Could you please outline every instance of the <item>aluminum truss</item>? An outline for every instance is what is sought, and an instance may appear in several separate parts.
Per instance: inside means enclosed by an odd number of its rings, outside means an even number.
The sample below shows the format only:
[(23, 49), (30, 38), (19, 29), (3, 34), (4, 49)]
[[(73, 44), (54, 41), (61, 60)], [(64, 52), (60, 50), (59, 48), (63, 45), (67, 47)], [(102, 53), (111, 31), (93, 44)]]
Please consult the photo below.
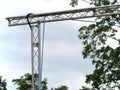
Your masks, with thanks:
[[(40, 38), (41, 40), (40, 35), (40, 23), (38, 23), (36, 24), (31, 26), (31, 60), (32, 58), (31, 62), (32, 68), (31, 66), (32, 72), (32, 90), (40, 90), (41, 82), (40, 84), (40, 79), (41, 77), (40, 76), (40, 71), (41, 73), (40, 69), (41, 71), (40, 67), (41, 59), (40, 60), (41, 56), (40, 58), (41, 52), (41, 47)], [(39, 78), (36, 78), (37, 77)]]
[[(56, 12), (47, 13), (39, 14), (33, 14), (29, 16), (29, 20), (32, 27), (31, 32), (31, 55), (32, 61), (31, 59), (32, 65), (32, 90), (40, 90), (40, 79), (41, 75), (40, 77), (41, 63), (41, 56), (40, 58), (41, 53), (41, 49), (40, 32), (40, 23), (47, 22), (62, 21), (67, 20), (71, 20), (85, 18), (98, 17), (112, 15), (120, 15), (119, 9), (120, 11), (120, 5), (109, 5), (107, 6), (101, 6), (88, 8), (72, 10)], [(13, 26), (26, 25), (28, 24), (27, 20), (27, 16), (25, 15), (23, 16), (10, 17), (6, 18), (8, 20), (9, 24), (9, 26)], [(39, 78), (35, 79), (35, 74), (38, 74), (39, 76)], [(38, 89), (37, 89), (35, 85), (38, 85), (39, 86)], [(115, 12), (112, 12), (113, 11)]]
[[(57, 21), (70, 20), (77, 19), (86, 18), (95, 17), (104, 16), (113, 15), (120, 14), (120, 12), (117, 11), (120, 10), (120, 5), (109, 5), (107, 6), (101, 6), (89, 8), (79, 9), (73, 10), (63, 11), (57, 12), (47, 13), (39, 14), (35, 14), (30, 17), (30, 20), (31, 24), (39, 22), (43, 23), (42, 22), (52, 22)], [(26, 14), (25, 16), (9, 17), (7, 19), (9, 22), (9, 26), (25, 25), (29, 23), (27, 23)], [(44, 17), (46, 17), (45, 21), (44, 21)], [(114, 13), (112, 12), (110, 11), (114, 11)]]

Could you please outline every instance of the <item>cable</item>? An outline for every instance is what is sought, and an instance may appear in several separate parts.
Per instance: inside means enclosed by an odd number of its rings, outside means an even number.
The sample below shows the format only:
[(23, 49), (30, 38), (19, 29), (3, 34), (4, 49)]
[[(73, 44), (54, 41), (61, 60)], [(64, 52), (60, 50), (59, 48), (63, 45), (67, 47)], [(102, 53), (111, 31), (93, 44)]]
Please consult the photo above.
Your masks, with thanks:
[(28, 13), (26, 17), (27, 19), (28, 24), (31, 30), (32, 30), (32, 27), (30, 23), (29, 18), (32, 14), (33, 16), (33, 13)]
[(101, 24), (120, 24), (120, 22), (99, 22), (95, 21), (83, 20), (73, 20), (71, 21), (75, 21), (88, 22)]
[(41, 53), (41, 57), (40, 70), (40, 77), (41, 75), (40, 80), (40, 84), (41, 82), (40, 86), (40, 90), (42, 90), (42, 73), (43, 65), (44, 53), (44, 44), (45, 32), (45, 18), (47, 17), (44, 17), (43, 26), (43, 27), (42, 31), (43, 29), (42, 33), (41, 37), (42, 36), (41, 40), (42, 38), (41, 43), (42, 41)]
[(84, 20), (72, 20), (74, 21), (78, 21), (85, 22), (89, 22), (96, 23), (96, 21)]

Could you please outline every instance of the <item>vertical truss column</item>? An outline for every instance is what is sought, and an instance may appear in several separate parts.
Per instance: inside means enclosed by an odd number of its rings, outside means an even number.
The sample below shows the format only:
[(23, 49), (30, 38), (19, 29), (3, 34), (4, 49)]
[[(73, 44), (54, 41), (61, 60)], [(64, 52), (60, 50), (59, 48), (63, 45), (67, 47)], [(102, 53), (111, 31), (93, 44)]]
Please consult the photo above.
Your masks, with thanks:
[(41, 54), (41, 45), (40, 30), (40, 23), (35, 24), (31, 25), (32, 28), (31, 33), (31, 57), (32, 61), (31, 59), (32, 69), (32, 90), (40, 90), (40, 85), (41, 87), (40, 83), (41, 85), (40, 80), (40, 76), (41, 78), (40, 73), (40, 68)]

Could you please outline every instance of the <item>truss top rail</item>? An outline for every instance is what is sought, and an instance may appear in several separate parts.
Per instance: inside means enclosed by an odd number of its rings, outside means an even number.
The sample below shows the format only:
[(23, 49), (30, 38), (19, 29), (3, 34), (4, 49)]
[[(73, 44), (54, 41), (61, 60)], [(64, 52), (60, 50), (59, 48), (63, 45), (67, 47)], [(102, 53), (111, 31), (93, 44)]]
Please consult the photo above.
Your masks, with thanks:
[[(120, 9), (120, 4), (116, 5), (112, 5), (100, 6), (88, 8), (78, 9), (74, 10), (70, 10), (55, 12), (46, 13), (38, 14), (34, 14), (29, 17), (30, 23), (32, 24), (40, 22), (41, 23), (46, 22), (50, 22), (59, 21), (68, 20), (79, 19), (84, 18), (97, 17), (102, 16), (113, 15), (120, 14), (120, 12), (118, 12), (118, 9)], [(9, 24), (9, 26), (13, 26), (24, 25), (28, 24), (27, 21), (26, 15), (22, 16), (18, 16), (5, 18), (8, 20)], [(106, 13), (105, 14), (101, 13), (101, 11)], [(114, 9), (114, 13), (110, 11), (113, 11)], [(44, 19), (45, 17), (45, 21)]]

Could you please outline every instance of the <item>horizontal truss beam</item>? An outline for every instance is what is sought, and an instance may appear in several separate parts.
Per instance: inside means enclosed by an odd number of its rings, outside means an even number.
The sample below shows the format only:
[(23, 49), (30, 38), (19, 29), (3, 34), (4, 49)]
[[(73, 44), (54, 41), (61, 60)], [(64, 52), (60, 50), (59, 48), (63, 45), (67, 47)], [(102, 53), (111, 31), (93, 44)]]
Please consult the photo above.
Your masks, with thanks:
[[(85, 18), (98, 17), (102, 16), (115, 15), (120, 14), (120, 12), (117, 11), (120, 10), (120, 5), (105, 5), (107, 6), (102, 6), (87, 8), (72, 10), (63, 11), (55, 12), (48, 13), (38, 14), (32, 14), (29, 18), (31, 24), (37, 23), (40, 22), (40, 23), (47, 22), (61, 21), (68, 20), (80, 19)], [(10, 17), (6, 18), (8, 20), (9, 24), (9, 26), (13, 26), (24, 25), (28, 24), (26, 16), (28, 15), (25, 15), (23, 16)]]

